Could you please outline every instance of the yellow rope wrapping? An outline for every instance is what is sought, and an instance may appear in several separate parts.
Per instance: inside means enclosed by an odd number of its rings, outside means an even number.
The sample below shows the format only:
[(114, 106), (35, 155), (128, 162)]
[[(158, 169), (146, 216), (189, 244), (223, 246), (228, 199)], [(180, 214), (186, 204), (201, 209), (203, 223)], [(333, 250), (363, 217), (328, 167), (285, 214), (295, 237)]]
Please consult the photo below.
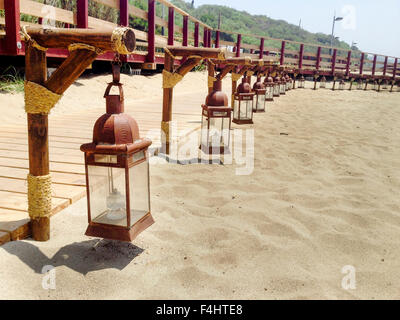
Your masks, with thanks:
[(51, 188), (51, 175), (38, 176), (34, 176), (29, 173), (27, 177), (28, 185), (28, 210), (30, 218), (36, 219), (42, 217), (46, 217), (50, 216), (51, 212), (52, 205)]
[(236, 81), (241, 80), (239, 79), (243, 76), (240, 74), (236, 73), (232, 73), (231, 77), (232, 79), (232, 81)]
[(29, 43), (29, 45), (30, 45), (37, 49), (41, 51), (47, 51), (48, 49), (39, 45), (35, 40), (33, 40), (27, 32), (26, 29), (27, 26), (23, 26), (21, 30), (21, 32), (25, 39), (25, 41)]
[(220, 51), (218, 55), (218, 60), (225, 60), (226, 58), (225, 52), (227, 52), (227, 49), (225, 48), (221, 49), (220, 50)]
[(161, 124), (161, 129), (165, 136), (166, 141), (169, 142), (169, 126), (170, 122), (168, 121), (162, 121)]
[(180, 82), (183, 78), (183, 76), (177, 73), (172, 73), (165, 70), (163, 70), (163, 88), (174, 88), (176, 84)]
[(81, 49), (92, 51), (99, 55), (103, 53), (103, 50), (100, 49), (96, 47), (89, 45), (81, 43), (74, 43), (70, 45), (69, 44), (68, 49), (70, 52), (76, 50), (83, 50)]
[(252, 59), (251, 58), (246, 56), (245, 59), (245, 65), (250, 65), (252, 63)]
[(123, 36), (125, 33), (127, 29), (123, 27), (118, 27), (114, 29), (111, 36), (111, 39), (113, 50), (121, 54), (129, 54), (132, 52), (128, 50), (123, 42)]
[(254, 75), (254, 71), (247, 71), (247, 76), (253, 76)]
[(218, 80), (215, 78), (216, 77), (208, 76), (208, 87), (213, 87), (214, 81)]
[(36, 83), (28, 81), (25, 81), (24, 86), (25, 90), (25, 94), (24, 98), (25, 100), (25, 109), (26, 113), (37, 114), (48, 114), (50, 111), (57, 103), (62, 96), (52, 92), (46, 88)]

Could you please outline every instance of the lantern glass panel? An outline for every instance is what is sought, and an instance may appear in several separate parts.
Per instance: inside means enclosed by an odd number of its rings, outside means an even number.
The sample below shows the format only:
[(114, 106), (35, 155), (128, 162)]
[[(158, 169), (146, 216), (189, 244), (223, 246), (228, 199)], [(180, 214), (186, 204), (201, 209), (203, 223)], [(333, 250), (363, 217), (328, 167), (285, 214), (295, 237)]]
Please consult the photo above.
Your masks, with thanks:
[(240, 104), (239, 111), (240, 112), (239, 116), (240, 117), (236, 119), (245, 120), (250, 120), (252, 119), (253, 105), (253, 100), (241, 100), (239, 104)]
[(279, 84), (275, 84), (277, 85), (274, 85), (274, 91), (273, 95), (275, 96), (279, 96), (280, 94), (280, 88)]
[(285, 83), (282, 83), (280, 86), (280, 94), (284, 94), (285, 92), (285, 85), (286, 87)]
[[(230, 117), (210, 118), (203, 116), (202, 122), (201, 137), (201, 145), (208, 148), (212, 148), (229, 147), (230, 133), (229, 127), (230, 123)], [(227, 112), (221, 112), (221, 117), (223, 114), (227, 117)]]
[(268, 86), (266, 89), (265, 97), (266, 101), (268, 99), (273, 99), (273, 88), (272, 86)]
[[(149, 186), (149, 165), (147, 160), (146, 160), (134, 166), (129, 169), (129, 188), (130, 210), (130, 222), (131, 226), (133, 225), (150, 211)], [(133, 154), (133, 161), (140, 161), (141, 159), (145, 159), (145, 151), (141, 151)]]
[(265, 109), (265, 95), (263, 94), (258, 94), (254, 97), (256, 97), (256, 101), (255, 110), (260, 111)]
[[(126, 209), (126, 191), (125, 168), (118, 168), (103, 166), (88, 165), (89, 190), (90, 206), (91, 220), (97, 223), (122, 226), (127, 226)], [(104, 156), (103, 159), (110, 158), (114, 156)]]

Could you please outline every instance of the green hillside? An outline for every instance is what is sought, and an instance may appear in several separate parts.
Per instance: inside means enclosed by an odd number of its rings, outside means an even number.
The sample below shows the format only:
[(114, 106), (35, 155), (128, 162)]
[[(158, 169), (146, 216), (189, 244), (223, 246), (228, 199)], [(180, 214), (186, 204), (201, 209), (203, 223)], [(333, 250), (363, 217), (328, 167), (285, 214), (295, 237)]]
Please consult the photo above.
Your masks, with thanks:
[[(182, 0), (172, 0), (171, 2), (196, 18), (214, 28), (218, 28), (218, 17), (221, 12), (221, 29), (223, 30), (270, 37), (301, 42), (306, 43), (330, 46), (331, 36), (323, 33), (312, 33), (302, 29), (297, 26), (282, 20), (275, 20), (263, 15), (252, 15), (244, 11), (240, 11), (226, 6), (216, 5), (203, 5), (196, 8), (191, 8), (191, 2), (186, 2)], [(350, 49), (350, 45), (342, 41), (334, 40), (334, 46), (339, 48)], [(259, 40), (247, 37), (243, 37), (243, 42), (250, 44), (258, 44)], [(221, 38), (227, 41), (236, 41), (236, 37), (223, 34)], [(275, 45), (271, 41), (266, 45)]]

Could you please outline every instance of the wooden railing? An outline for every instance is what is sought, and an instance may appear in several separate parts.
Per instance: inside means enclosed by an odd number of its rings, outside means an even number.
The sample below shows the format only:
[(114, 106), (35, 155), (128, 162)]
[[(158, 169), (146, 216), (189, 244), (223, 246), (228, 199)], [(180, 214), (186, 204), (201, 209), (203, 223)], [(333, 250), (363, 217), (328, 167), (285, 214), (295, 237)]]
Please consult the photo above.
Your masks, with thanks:
[[(144, 10), (130, 4), (128, 0), (76, 0), (76, 12), (56, 7), (32, 0), (0, 0), (0, 10), (4, 10), (6, 17), (0, 19), (0, 25), (4, 25), (3, 35), (0, 32), (0, 53), (11, 55), (25, 54), (19, 31), (21, 25), (35, 25), (43, 23), (43, 19), (51, 18), (66, 27), (91, 28), (113, 28), (118, 25), (128, 26), (130, 17), (138, 18), (147, 22), (148, 27), (147, 31), (135, 29), (137, 41), (137, 49), (134, 54), (126, 57), (126, 61), (142, 63), (144, 68), (154, 69), (157, 63), (164, 63), (163, 48), (168, 45), (181, 45), (186, 46), (227, 48), (227, 55), (239, 57), (244, 55), (258, 59), (267, 57), (279, 61), (281, 65), (294, 68), (305, 74), (321, 74), (332, 75), (339, 73), (346, 75), (370, 75), (390, 77), (400, 76), (400, 71), (398, 58), (325, 46), (247, 34), (243, 34), (224, 30), (215, 30), (169, 2), (165, 0), (147, 0), (148, 10)], [(112, 22), (89, 16), (88, 11), (89, 1), (99, 3), (109, 8), (119, 11), (119, 21)], [(157, 15), (156, 8), (157, 3), (165, 6), (168, 10), (167, 20)], [(37, 23), (20, 21), (21, 14), (37, 17)], [(64, 56), (68, 53), (50, 49), (49, 56)], [(236, 42), (222, 41), (225, 35), (235, 38)], [(157, 25), (165, 30), (164, 35), (157, 33)], [(182, 19), (182, 27), (176, 24), (177, 19)], [(113, 58), (111, 54), (100, 57), (106, 59)], [(211, 39), (213, 31), (216, 39)], [(249, 44), (244, 41), (250, 42), (258, 44)]]

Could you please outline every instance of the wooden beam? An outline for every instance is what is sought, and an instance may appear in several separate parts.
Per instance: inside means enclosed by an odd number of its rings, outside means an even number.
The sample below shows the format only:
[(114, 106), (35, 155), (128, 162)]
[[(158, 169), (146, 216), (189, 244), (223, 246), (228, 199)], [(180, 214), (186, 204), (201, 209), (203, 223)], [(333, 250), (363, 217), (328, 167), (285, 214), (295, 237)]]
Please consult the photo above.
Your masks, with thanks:
[(208, 29), (207, 36), (208, 38), (207, 43), (209, 48), (212, 48), (212, 30), (210, 29)]
[[(40, 45), (47, 48), (60, 48), (67, 49), (71, 44), (78, 43), (83, 43), (107, 51), (112, 51), (114, 50), (111, 38), (113, 30), (102, 31), (90, 29), (69, 29), (65, 28), (55, 29), (44, 29), (40, 27), (27, 27), (27, 31), (31, 38), (35, 40)], [(136, 44), (135, 35), (133, 29), (127, 28), (122, 38), (123, 43), (130, 52), (134, 51)]]
[(194, 38), (194, 45), (195, 47), (199, 47), (199, 23), (197, 22), (195, 23)]
[(397, 78), (396, 77), (397, 72), (398, 58), (395, 58), (395, 60), (393, 70), (393, 79)]
[[(215, 76), (215, 64), (210, 61), (210, 59), (208, 59), (207, 62), (208, 77), (210, 78), (210, 77), (214, 78)], [(211, 93), (213, 89), (213, 85), (210, 86), (210, 82), (208, 80), (208, 93)]]
[(207, 48), (208, 46), (208, 28), (204, 27), (203, 32), (203, 47)]
[(189, 34), (188, 25), (188, 16), (183, 16), (183, 38), (182, 45), (184, 46), (188, 46), (188, 32)]
[(238, 34), (237, 37), (236, 53), (236, 57), (240, 57), (241, 45), (242, 35), (240, 34)]
[(235, 68), (235, 65), (228, 65), (224, 67), (216, 77), (218, 80), (222, 80), (225, 76)]
[(372, 76), (374, 76), (376, 71), (377, 56), (378, 55), (374, 55), (372, 70)]
[(174, 45), (174, 25), (175, 27), (174, 20), (175, 16), (174, 13), (174, 9), (173, 7), (169, 7), (168, 22), (168, 45)]
[(155, 6), (156, 4), (156, 0), (148, 0), (148, 53), (146, 59), (147, 62), (152, 64), (155, 63), (155, 36), (156, 24), (155, 26), (156, 10)]
[[(162, 131), (162, 135), (161, 139), (162, 145), (162, 150), (166, 154), (170, 154), (170, 122), (172, 119), (172, 112), (173, 92), (173, 88), (163, 88), (163, 101), (162, 122), (161, 127)], [(174, 71), (174, 59), (169, 55), (165, 55), (164, 70), (171, 73)]]
[(263, 59), (264, 53), (264, 48), (265, 40), (266, 39), (262, 38), (260, 40), (260, 47), (259, 58), (262, 59)]
[(281, 48), (280, 64), (282, 66), (284, 64), (285, 58), (285, 46), (286, 42), (284, 41), (282, 41)]
[(388, 56), (385, 57), (383, 72), (383, 76), (386, 76), (387, 70), (388, 60)]
[(80, 28), (88, 28), (88, 0), (77, 0), (76, 7), (77, 5), (77, 27)]
[(346, 76), (349, 76), (350, 74), (351, 58), (352, 52), (351, 50), (349, 51), (348, 52), (346, 66)]
[(365, 55), (364, 53), (361, 53), (360, 64), (360, 75), (364, 74), (363, 73), (363, 70)]
[(120, 18), (120, 25), (123, 26), (129, 26), (129, 5), (128, 0), (119, 0)]
[(9, 1), (4, 1), (5, 19), (5, 32), (6, 30), (5, 42), (7, 53), (13, 55), (17, 55), (22, 47), (21, 44), (20, 33), (20, 5), (19, 0)]
[(187, 47), (167, 46), (167, 49), (175, 56), (183, 57), (187, 57), (193, 55), (198, 55), (202, 57), (203, 58), (218, 59), (219, 58), (224, 57), (223, 51), (221, 49), (209, 48), (203, 48)]

